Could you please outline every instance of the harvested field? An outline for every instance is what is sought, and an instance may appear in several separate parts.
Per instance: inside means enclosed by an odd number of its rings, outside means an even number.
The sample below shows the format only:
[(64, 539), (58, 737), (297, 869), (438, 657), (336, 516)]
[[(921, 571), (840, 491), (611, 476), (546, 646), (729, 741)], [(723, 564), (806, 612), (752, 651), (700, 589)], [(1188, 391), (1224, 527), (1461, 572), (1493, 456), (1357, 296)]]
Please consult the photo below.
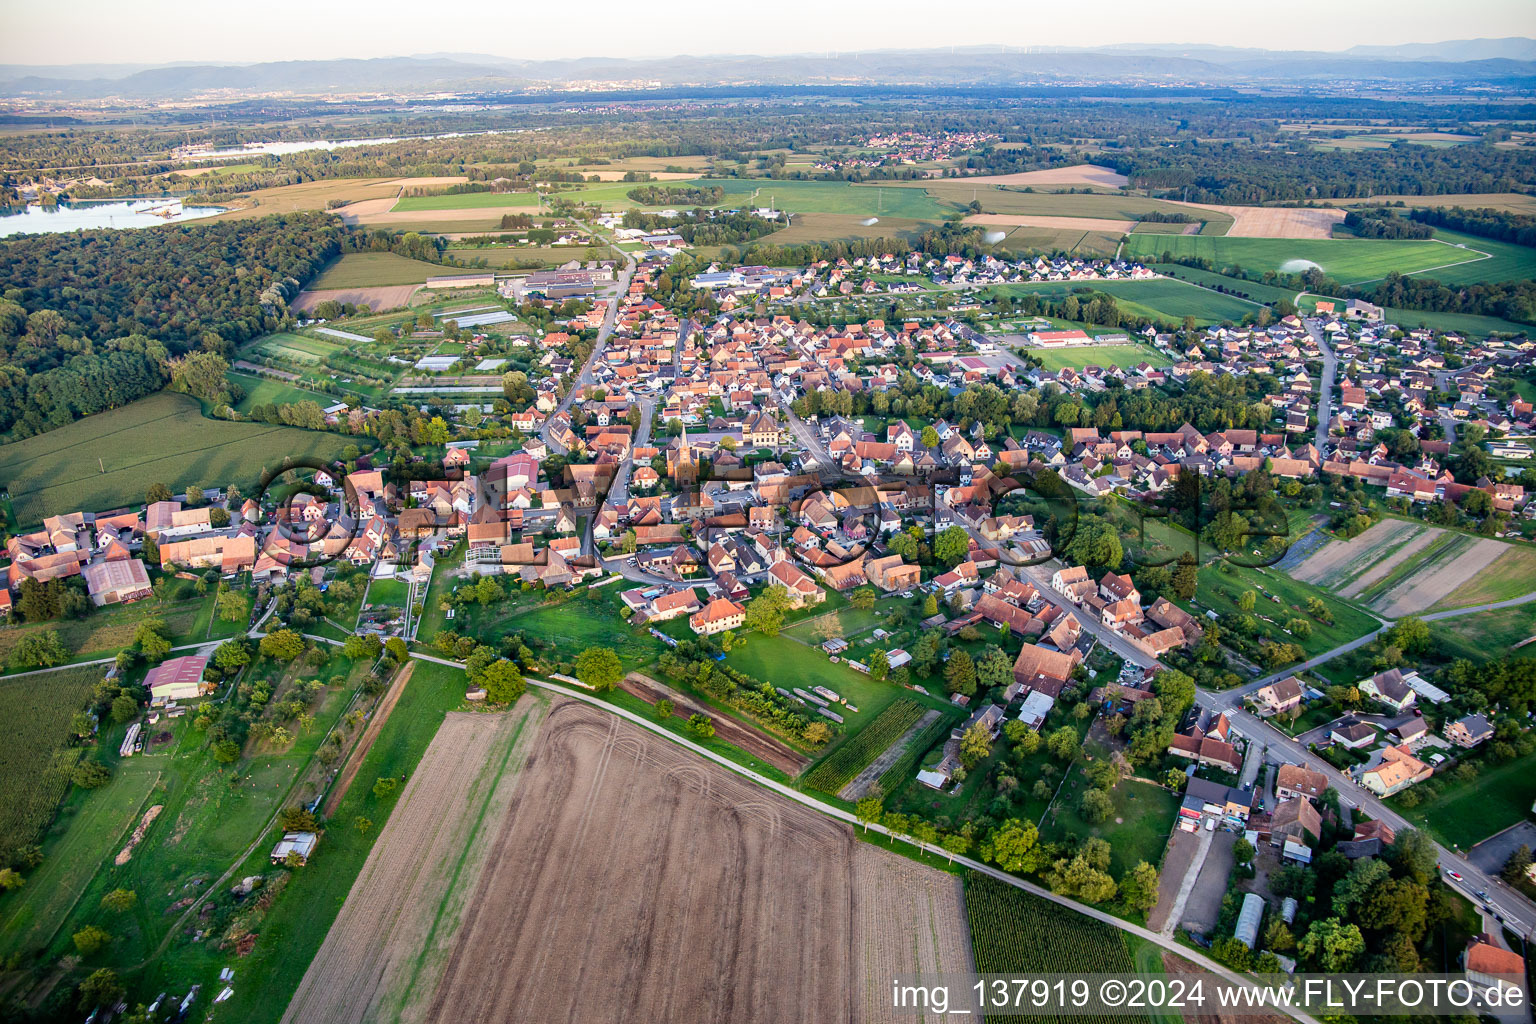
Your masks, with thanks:
[(1188, 203), (1178, 204), (1232, 216), (1233, 224), (1225, 233), (1228, 237), (1303, 238), (1326, 239), (1332, 237), (1332, 227), (1342, 222), (1346, 214), (1344, 210), (1237, 206)]
[(856, 801), (866, 795), (873, 784), (893, 765), (902, 757), (911, 743), (942, 716), (937, 710), (928, 710), (914, 724), (839, 791), (837, 795), (844, 800)]
[(1300, 581), (1340, 591), (1349, 586), (1359, 577), (1381, 564), (1397, 548), (1431, 529), (1420, 524), (1408, 524), (1398, 520), (1387, 519), (1377, 523), (1350, 540), (1330, 540), (1288, 574)]
[(340, 777), (326, 801), (322, 812), (325, 817), (331, 817), (350, 787), (362, 763), (399, 699), (412, 674), (416, 662), (410, 659), (397, 674), (393, 683), (375, 708), (361, 737), (348, 758)]
[[(856, 844), (850, 828), (774, 796), (681, 748), (599, 710), (574, 702), (556, 706), (545, 720), (505, 820), (495, 831), (487, 869), (472, 893), (453, 951), (437, 986), (420, 985), (426, 1020), (435, 1022), (625, 1020), (772, 1022), (852, 1019), (854, 998), (853, 860)], [(910, 937), (887, 932), (892, 942), (910, 944)]]
[(1443, 597), (1475, 579), (1508, 549), (1508, 545), (1494, 540), (1458, 535), (1453, 542), (1445, 546), (1372, 604), (1373, 609), (1390, 618), (1422, 612), (1432, 606)]
[[(573, 168), (589, 178), (596, 176), (600, 182), (619, 182), (625, 180), (625, 174), (630, 172), (622, 169), (600, 168)], [(683, 172), (649, 171), (651, 178), (655, 181), (692, 180), (699, 177), (701, 172)]]
[(1116, 233), (1130, 233), (1136, 225), (1134, 221), (1088, 218), (999, 214), (982, 213), (970, 215), (965, 218), (965, 223), (1044, 228), (1056, 230), (1069, 230), (1073, 229), (1102, 231)]
[(854, 996), (854, 1020), (871, 1024), (940, 1020), (939, 1014), (916, 1017), (910, 1012), (896, 1013), (890, 1003), (890, 980), (898, 975), (975, 973), (968, 925), (965, 917), (962, 879), (927, 867), (895, 853), (862, 843), (854, 847), (853, 961), (860, 984)]
[(703, 713), (714, 721), (717, 737), (778, 768), (791, 777), (798, 775), (811, 760), (780, 741), (747, 725), (703, 705), (658, 681), (638, 673), (631, 673), (620, 684), (621, 689), (653, 705), (663, 698), (673, 701), (676, 715), (685, 718), (694, 713)]
[[(1086, 163), (1065, 167), (1009, 174), (953, 179), (939, 179), (939, 183), (956, 183), (966, 185), (1000, 185), (1023, 186), (1059, 185), (1072, 186), (1090, 185), (1116, 189), (1125, 187), (1128, 183), (1128, 178), (1106, 167)], [(913, 184), (923, 184), (919, 181)]]
[(420, 286), (407, 284), (390, 286), (305, 290), (297, 296), (290, 308), (306, 313), (325, 301), (335, 301), (342, 304), (367, 305), (374, 313), (405, 307)]
[(1437, 540), (1438, 531), (1423, 530), (1403, 531), (1411, 534), (1408, 539), (1389, 556), (1375, 563), (1340, 592), (1341, 596), (1348, 598), (1356, 597), (1376, 583), (1385, 579), (1397, 565), (1411, 558)]
[(419, 972), (439, 970), (467, 896), (473, 889), (492, 846), (475, 840), (484, 822), (497, 822), (518, 793), (515, 778), (531, 750), (548, 702), (539, 694), (528, 694), (504, 714), (449, 713), (408, 783), (282, 1019), (287, 1024), (329, 1024), (370, 1019), (400, 1019), (408, 1001), (421, 994), (414, 984)]
[(1490, 193), (1486, 194), (1456, 194), (1423, 196), (1405, 195), (1380, 195), (1367, 198), (1337, 199), (1330, 201), (1342, 207), (1377, 204), (1401, 204), (1411, 207), (1444, 207), (1491, 208), (1502, 212), (1531, 215), (1536, 213), (1536, 197), (1518, 193)]

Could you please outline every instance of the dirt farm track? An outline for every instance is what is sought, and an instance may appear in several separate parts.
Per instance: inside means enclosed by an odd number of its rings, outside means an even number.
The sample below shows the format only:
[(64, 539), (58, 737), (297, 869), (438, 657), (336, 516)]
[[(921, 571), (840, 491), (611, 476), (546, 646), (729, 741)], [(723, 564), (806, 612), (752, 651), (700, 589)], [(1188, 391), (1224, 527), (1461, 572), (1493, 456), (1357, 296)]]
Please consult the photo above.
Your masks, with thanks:
[[(538, 1022), (643, 1021), (692, 1022), (879, 1021), (890, 972), (972, 970), (959, 880), (857, 841), (852, 828), (771, 793), (632, 724), (581, 703), (527, 695), (510, 713), (452, 715), (423, 760), (288, 1010), (284, 1024), (326, 1021)], [(430, 810), (412, 798), (434, 794)]]

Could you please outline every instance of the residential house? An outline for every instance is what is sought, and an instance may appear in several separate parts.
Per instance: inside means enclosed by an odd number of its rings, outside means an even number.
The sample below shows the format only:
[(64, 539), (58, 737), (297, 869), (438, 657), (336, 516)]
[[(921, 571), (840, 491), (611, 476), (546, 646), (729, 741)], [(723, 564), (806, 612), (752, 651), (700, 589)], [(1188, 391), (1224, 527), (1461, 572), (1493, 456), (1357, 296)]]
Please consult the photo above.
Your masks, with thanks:
[(1301, 683), (1293, 675), (1260, 688), (1254, 696), (1262, 714), (1272, 715), (1287, 712), (1300, 706), (1303, 692)]
[(1303, 798), (1314, 801), (1319, 800), (1328, 787), (1328, 780), (1326, 774), (1297, 765), (1283, 764), (1279, 767), (1276, 782), (1276, 796), (1282, 800), (1289, 800)]
[(1361, 693), (1397, 712), (1401, 712), (1414, 703), (1416, 698), (1416, 693), (1404, 680), (1402, 673), (1394, 667), (1362, 681), (1357, 685)]
[(1470, 749), (1492, 738), (1494, 730), (1486, 716), (1481, 713), (1468, 715), (1446, 726), (1445, 737), (1457, 746)]
[(1415, 757), (1406, 746), (1391, 746), (1385, 748), (1372, 758), (1372, 762), (1358, 772), (1358, 777), (1362, 786), (1379, 797), (1389, 797), (1429, 777), (1433, 773), (1431, 767)]
[(690, 618), (689, 623), (694, 632), (701, 635), (712, 635), (728, 630), (741, 628), (745, 619), (745, 610), (743, 606), (726, 598), (716, 598), (701, 610), (693, 614)]

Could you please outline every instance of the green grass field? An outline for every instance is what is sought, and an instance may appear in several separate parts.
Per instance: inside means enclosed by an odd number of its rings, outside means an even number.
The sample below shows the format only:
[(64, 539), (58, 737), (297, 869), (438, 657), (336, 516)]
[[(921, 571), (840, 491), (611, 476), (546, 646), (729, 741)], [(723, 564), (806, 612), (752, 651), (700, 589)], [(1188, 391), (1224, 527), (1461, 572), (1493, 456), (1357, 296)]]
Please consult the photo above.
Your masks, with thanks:
[(1116, 345), (1115, 344), (1076, 346), (1064, 349), (1024, 349), (1028, 354), (1040, 358), (1044, 370), (1059, 370), (1066, 367), (1079, 369), (1088, 365), (1128, 367), (1134, 366), (1144, 361), (1157, 366), (1170, 365), (1167, 356), (1147, 346), (1135, 344)]
[(19, 526), (27, 527), (50, 515), (80, 510), (105, 510), (143, 501), (146, 488), (155, 481), (167, 484), (174, 492), (189, 483), (225, 485), (238, 484), (249, 493), (266, 468), (277, 466), (284, 456), (332, 459), (355, 440), (334, 434), (284, 427), (204, 419), (196, 400), (184, 395), (163, 392), (108, 412), (97, 414), (41, 435), (0, 447), (0, 479), (7, 480)]
[[(1194, 610), (1197, 615), (1213, 609), (1223, 620), (1243, 614), (1236, 605), (1238, 595), (1247, 590), (1254, 590), (1258, 597), (1253, 615), (1270, 617), (1277, 625), (1270, 627), (1277, 639), (1292, 641), (1282, 628), (1291, 618), (1304, 618), (1312, 623), (1313, 632), (1310, 638), (1299, 643), (1309, 656), (1334, 648), (1375, 630), (1380, 624), (1373, 616), (1327, 591), (1299, 582), (1273, 568), (1251, 569), (1223, 561), (1200, 570)], [(1326, 624), (1312, 620), (1305, 610), (1307, 598), (1320, 597), (1332, 612), (1333, 623)], [(1279, 598), (1278, 602), (1268, 600), (1269, 594)], [(1261, 627), (1270, 625), (1260, 620)], [(1230, 570), (1221, 572), (1222, 565)]]
[(532, 192), (511, 192), (505, 193), (479, 192), (475, 193), (401, 197), (391, 209), (396, 212), (411, 211), (432, 211), (454, 209), (508, 208), (539, 206), (539, 196)]
[[(1515, 645), (1536, 636), (1536, 602), (1506, 608), (1469, 614), (1436, 624), (1435, 639), (1441, 651), (1450, 658), (1463, 658), (1478, 663), (1507, 656)], [(1532, 647), (1526, 646), (1520, 650), (1528, 654)]]
[(1244, 280), (1212, 272), (1170, 263), (1153, 263), (1148, 265), (1156, 272), (1213, 289), (1219, 289), (1238, 297), (1265, 304), (1271, 304), (1281, 301), (1294, 301), (1297, 293), (1291, 289)]
[(727, 657), (727, 664), (757, 679), (787, 688), (800, 687), (808, 690), (817, 685), (826, 685), (859, 709), (856, 713), (841, 705), (834, 710), (845, 718), (845, 730), (851, 736), (858, 733), (898, 698), (909, 697), (928, 706), (944, 710), (950, 706), (937, 698), (929, 698), (884, 682), (877, 682), (841, 663), (833, 664), (823, 651), (782, 635), (773, 639), (756, 633), (745, 635)]
[(319, 277), (308, 284), (308, 289), (315, 290), (361, 288), (373, 286), (387, 286), (424, 283), (430, 277), (449, 275), (460, 272), (458, 269), (406, 258), (392, 253), (347, 253), (329, 266)]
[(395, 579), (375, 579), (369, 584), (367, 592), (367, 603), (374, 606), (386, 605), (403, 608), (410, 592), (409, 584), (405, 580)]
[(334, 342), (304, 335), (286, 332), (279, 332), (260, 338), (250, 350), (265, 357), (306, 366), (316, 364), (327, 356), (343, 351), (343, 346)]
[(1459, 233), (1437, 228), (1434, 237), (1452, 244), (1490, 254), (1490, 258), (1454, 267), (1449, 267), (1420, 275), (1451, 284), (1469, 284), (1481, 282), (1501, 282), (1536, 278), (1536, 249), (1473, 235)]
[[(1306, 268), (1296, 260), (1315, 263), (1341, 284), (1358, 284), (1381, 279), (1390, 272), (1415, 273), (1476, 259), (1478, 255), (1432, 240), (1399, 241), (1360, 239), (1276, 239), (1194, 235), (1132, 235), (1124, 251), (1128, 257), (1143, 260), (1157, 260), (1167, 251), (1178, 257), (1197, 257), (1212, 260), (1217, 267), (1239, 266), (1250, 271), (1299, 272)], [(1444, 271), (1437, 270), (1432, 276), (1443, 277)], [(1476, 279), (1484, 279), (1480, 270)]]
[(1089, 824), (1080, 814), (1081, 797), (1091, 786), (1081, 760), (1073, 766), (1056, 796), (1041, 827), (1043, 835), (1056, 839), (1070, 836), (1078, 839), (1093, 837), (1105, 839), (1111, 846), (1111, 872), (1117, 878), (1143, 860), (1155, 865), (1159, 864), (1169, 835), (1173, 829), (1180, 799), (1178, 795), (1159, 786), (1123, 780), (1110, 792), (1115, 812), (1102, 824)]
[(131, 644), (138, 623), (145, 618), (163, 619), (166, 625), (165, 636), (176, 644), (199, 642), (206, 638), (213, 615), (213, 594), (203, 598), (191, 597), (192, 583), (180, 580), (171, 598), (164, 604), (154, 599), (94, 609), (83, 619), (56, 620), (32, 624), (0, 626), (0, 669), (9, 668), (9, 654), (25, 635), (50, 631), (56, 633), (72, 661), (111, 656)]
[[(718, 186), (726, 192), (721, 206), (771, 207), (795, 214), (818, 213), (918, 220), (939, 220), (955, 210), (955, 206), (935, 200), (926, 190), (905, 188), (856, 186), (845, 182), (785, 181), (766, 179), (701, 179), (688, 183), (697, 186)], [(636, 186), (624, 185), (624, 191)]]
[[(1103, 193), (1072, 193), (1043, 191), (1025, 192), (1018, 188), (992, 185), (973, 186), (961, 179), (923, 182), (921, 188), (936, 200), (964, 207), (975, 197), (986, 213), (1137, 221), (1151, 212), (1180, 213), (1219, 226), (1223, 231), (1232, 224), (1232, 217), (1217, 211), (1203, 210), (1123, 192)], [(1167, 225), (1181, 232), (1187, 224)], [(855, 187), (866, 189), (874, 187), (866, 184)]]
[(283, 381), (231, 371), (226, 376), (231, 382), (239, 385), (246, 393), (245, 397), (235, 404), (235, 409), (242, 413), (248, 413), (252, 407), (264, 404), (288, 404), (308, 400), (327, 405), (334, 401), (334, 397), (294, 386)]
[(1432, 833), (1443, 843), (1456, 844), (1464, 849), (1526, 818), (1536, 796), (1536, 754), (1498, 765), (1485, 760), (1479, 762), (1482, 770), (1476, 779), (1460, 784), (1446, 779), (1435, 780), (1440, 789), (1439, 795), (1412, 808), (1404, 806), (1400, 799), (1393, 799), (1392, 804), (1400, 814)]
[(1157, 319), (1181, 320), (1186, 316), (1193, 316), (1200, 322), (1215, 323), (1227, 320), (1238, 321), (1261, 308), (1258, 303), (1227, 295), (1183, 281), (1167, 278), (1141, 281), (1048, 282), (1002, 285), (993, 289), (996, 293), (1018, 295), (1034, 293), (1044, 298), (1060, 299), (1086, 286), (1113, 296), (1121, 310)]

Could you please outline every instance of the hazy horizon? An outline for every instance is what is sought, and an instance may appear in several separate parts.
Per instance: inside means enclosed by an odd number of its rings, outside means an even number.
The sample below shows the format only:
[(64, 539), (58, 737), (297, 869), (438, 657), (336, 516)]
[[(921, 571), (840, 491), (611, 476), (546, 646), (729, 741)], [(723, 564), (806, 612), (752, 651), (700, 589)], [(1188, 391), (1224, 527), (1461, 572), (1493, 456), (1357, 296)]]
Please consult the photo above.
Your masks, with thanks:
[[(1393, 46), (1482, 38), (1536, 36), (1536, 7), (1527, 0), (1474, 0), (1451, 8), (1425, 0), (1365, 0), (1345, 5), (1317, 0), (1289, 4), (1279, 19), (1271, 8), (1239, 10), (1207, 0), (1155, 7), (1129, 0), (1105, 0), (1086, 13), (1076, 8), (1021, 9), (1017, 3), (977, 0), (965, 8), (967, 16), (935, 22), (933, 4), (904, 0), (820, 9), (813, 22), (722, 10), (693, 26), (668, 15), (648, 24), (649, 11), (607, 0), (584, 4), (577, 25), (563, 11), (540, 6), (521, 11), (482, 0), (467, 0), (443, 18), (424, 17), (420, 7), (399, 2), (365, 3), (349, 0), (322, 6), (279, 0), (256, 16), (204, 9), (189, 26), (184, 6), (149, 0), (130, 8), (103, 0), (78, 0), (65, 28), (52, 10), (25, 4), (7, 14), (10, 29), (0, 41), (0, 62), (18, 65), (228, 63), (393, 57), (470, 53), (516, 59), (667, 58), (682, 56), (771, 56), (953, 47), (1097, 47), (1136, 43), (1152, 46), (1230, 46), (1277, 50), (1341, 51), (1360, 44)], [(323, 10), (322, 23), (304, 29)]]

